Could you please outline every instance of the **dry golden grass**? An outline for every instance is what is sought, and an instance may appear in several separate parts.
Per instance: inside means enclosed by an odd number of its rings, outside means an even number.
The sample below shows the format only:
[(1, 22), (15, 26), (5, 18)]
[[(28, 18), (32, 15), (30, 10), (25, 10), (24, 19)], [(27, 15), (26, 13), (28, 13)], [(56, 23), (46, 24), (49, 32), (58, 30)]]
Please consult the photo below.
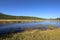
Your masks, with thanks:
[(4, 38), (0, 38), (2, 40), (60, 40), (60, 28), (56, 28), (58, 29), (49, 30), (45, 30), (43, 31), (35, 29), (37, 30), (26, 31), (21, 33), (19, 33), (13, 34), (13, 35), (7, 38), (8, 37)]

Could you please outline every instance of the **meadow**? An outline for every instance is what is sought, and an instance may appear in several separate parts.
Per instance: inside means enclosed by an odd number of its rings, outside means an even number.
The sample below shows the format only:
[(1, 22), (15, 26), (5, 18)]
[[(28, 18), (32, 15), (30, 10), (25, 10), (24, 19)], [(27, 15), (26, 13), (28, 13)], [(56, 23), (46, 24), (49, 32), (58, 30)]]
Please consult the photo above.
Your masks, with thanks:
[(41, 31), (43, 30), (38, 30), (38, 29), (26, 31), (22, 32), (14, 33), (7, 35), (1, 37), (0, 35), (0, 40), (60, 40), (60, 28), (56, 28), (58, 29), (49, 30), (51, 29), (45, 30)]

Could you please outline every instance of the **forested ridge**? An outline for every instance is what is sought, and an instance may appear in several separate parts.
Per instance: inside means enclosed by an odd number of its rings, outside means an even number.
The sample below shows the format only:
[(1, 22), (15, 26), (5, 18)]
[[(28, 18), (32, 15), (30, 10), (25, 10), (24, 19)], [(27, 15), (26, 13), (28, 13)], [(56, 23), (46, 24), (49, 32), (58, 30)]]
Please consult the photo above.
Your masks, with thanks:
[(0, 13), (0, 19), (45, 19), (43, 18), (34, 17), (28, 16), (16, 16), (4, 14), (5, 13)]

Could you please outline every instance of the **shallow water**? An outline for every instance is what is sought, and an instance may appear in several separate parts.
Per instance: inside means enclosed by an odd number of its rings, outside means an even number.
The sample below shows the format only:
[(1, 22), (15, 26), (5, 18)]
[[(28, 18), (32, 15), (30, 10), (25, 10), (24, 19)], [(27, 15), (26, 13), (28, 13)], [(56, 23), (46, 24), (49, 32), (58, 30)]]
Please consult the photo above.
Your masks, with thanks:
[(10, 32), (20, 31), (24, 30), (33, 29), (47, 29), (48, 25), (51, 25), (56, 27), (60, 27), (60, 22), (58, 21), (44, 21), (42, 22), (36, 22), (24, 23), (20, 23), (8, 24), (0, 24), (0, 34), (4, 34)]

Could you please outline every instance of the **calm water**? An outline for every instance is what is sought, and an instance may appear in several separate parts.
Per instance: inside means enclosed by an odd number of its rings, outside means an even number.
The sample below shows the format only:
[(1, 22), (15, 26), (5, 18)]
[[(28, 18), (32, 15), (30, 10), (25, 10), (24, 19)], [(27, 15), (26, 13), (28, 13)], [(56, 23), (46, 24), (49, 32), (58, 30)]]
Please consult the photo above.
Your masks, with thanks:
[(0, 24), (0, 34), (4, 33), (3, 34), (5, 33), (17, 31), (21, 31), (31, 29), (47, 29), (49, 24), (50, 25), (57, 27), (60, 27), (60, 22), (58, 21), (45, 21), (41, 22), (36, 22), (24, 23), (20, 23), (8, 24)]

